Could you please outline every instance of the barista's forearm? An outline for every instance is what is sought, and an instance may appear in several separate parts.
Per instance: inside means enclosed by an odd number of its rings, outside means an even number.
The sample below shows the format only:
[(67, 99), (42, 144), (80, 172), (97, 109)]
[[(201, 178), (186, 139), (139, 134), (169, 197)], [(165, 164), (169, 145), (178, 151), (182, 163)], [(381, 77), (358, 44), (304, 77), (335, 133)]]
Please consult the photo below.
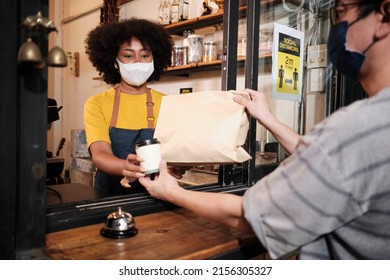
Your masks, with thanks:
[(118, 158), (115, 156), (111, 154), (103, 152), (101, 152), (92, 157), (94, 164), (98, 170), (108, 174), (117, 176), (121, 176), (125, 165), (125, 160)]

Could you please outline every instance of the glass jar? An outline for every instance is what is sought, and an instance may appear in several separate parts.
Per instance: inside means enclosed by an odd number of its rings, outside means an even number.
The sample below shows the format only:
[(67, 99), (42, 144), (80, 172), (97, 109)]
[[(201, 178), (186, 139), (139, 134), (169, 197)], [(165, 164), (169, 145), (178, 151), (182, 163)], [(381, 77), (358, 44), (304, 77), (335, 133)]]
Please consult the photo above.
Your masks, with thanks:
[(194, 30), (184, 30), (183, 33), (183, 46), (189, 46), (188, 40), (188, 36), (195, 33)]
[(211, 62), (217, 59), (216, 43), (212, 41), (208, 41), (210, 42), (205, 42), (204, 45), (203, 58), (203, 62)]
[(246, 55), (247, 36), (247, 24), (245, 20), (239, 20), (238, 31), (238, 35), (237, 54), (238, 56), (245, 57)]
[(273, 29), (261, 29), (260, 32), (260, 38), (259, 51), (261, 53), (259, 54), (272, 52), (273, 40)]
[(186, 47), (174, 46), (172, 52), (172, 66), (180, 66), (185, 65), (187, 64), (188, 52), (188, 47)]
[(194, 63), (201, 62), (203, 57), (203, 49), (204, 37), (200, 35), (194, 34), (188, 36), (188, 63)]

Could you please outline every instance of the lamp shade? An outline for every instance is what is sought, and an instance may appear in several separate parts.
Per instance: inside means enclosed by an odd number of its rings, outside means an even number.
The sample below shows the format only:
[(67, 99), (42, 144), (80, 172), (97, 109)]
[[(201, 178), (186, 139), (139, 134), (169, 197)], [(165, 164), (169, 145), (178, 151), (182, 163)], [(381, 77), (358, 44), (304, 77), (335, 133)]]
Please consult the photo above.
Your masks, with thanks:
[(48, 54), (47, 61), (48, 66), (55, 67), (66, 67), (67, 65), (67, 58), (65, 53), (63, 49), (57, 46), (51, 49)]
[(38, 46), (33, 42), (31, 38), (28, 38), (26, 42), (20, 47), (18, 54), (18, 60), (19, 62), (36, 63), (40, 63), (42, 62), (42, 58), (40, 50)]

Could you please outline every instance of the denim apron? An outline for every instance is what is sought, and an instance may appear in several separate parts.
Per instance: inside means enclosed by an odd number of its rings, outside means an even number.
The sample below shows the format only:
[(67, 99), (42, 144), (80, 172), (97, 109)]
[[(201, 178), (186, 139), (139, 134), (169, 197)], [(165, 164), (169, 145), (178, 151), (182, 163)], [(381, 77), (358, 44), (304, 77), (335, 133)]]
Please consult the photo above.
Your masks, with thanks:
[[(147, 114), (148, 128), (136, 130), (115, 128), (118, 115), (120, 99), (120, 87), (117, 87), (116, 90), (114, 100), (113, 110), (109, 132), (113, 154), (120, 159), (126, 159), (128, 154), (135, 154), (135, 143), (153, 138), (154, 130), (153, 103), (150, 89), (148, 89), (146, 94), (147, 98), (146, 107), (147, 105)], [(137, 180), (131, 184), (131, 188), (125, 188), (121, 186), (120, 181), (124, 176), (117, 176), (109, 175), (98, 170), (96, 173), (94, 187), (98, 191), (113, 195), (119, 195), (143, 192), (145, 191), (144, 187)]]

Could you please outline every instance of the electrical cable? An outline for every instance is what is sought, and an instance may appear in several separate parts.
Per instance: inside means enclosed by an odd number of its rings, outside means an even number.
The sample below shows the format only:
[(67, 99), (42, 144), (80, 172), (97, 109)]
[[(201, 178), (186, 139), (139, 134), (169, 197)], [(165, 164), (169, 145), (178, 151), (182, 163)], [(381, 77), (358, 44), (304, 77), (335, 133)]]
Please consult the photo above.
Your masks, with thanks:
[(63, 199), (61, 193), (57, 191), (50, 187), (46, 186), (46, 189), (52, 192), (59, 198), (60, 202), (60, 204), (63, 204)]

